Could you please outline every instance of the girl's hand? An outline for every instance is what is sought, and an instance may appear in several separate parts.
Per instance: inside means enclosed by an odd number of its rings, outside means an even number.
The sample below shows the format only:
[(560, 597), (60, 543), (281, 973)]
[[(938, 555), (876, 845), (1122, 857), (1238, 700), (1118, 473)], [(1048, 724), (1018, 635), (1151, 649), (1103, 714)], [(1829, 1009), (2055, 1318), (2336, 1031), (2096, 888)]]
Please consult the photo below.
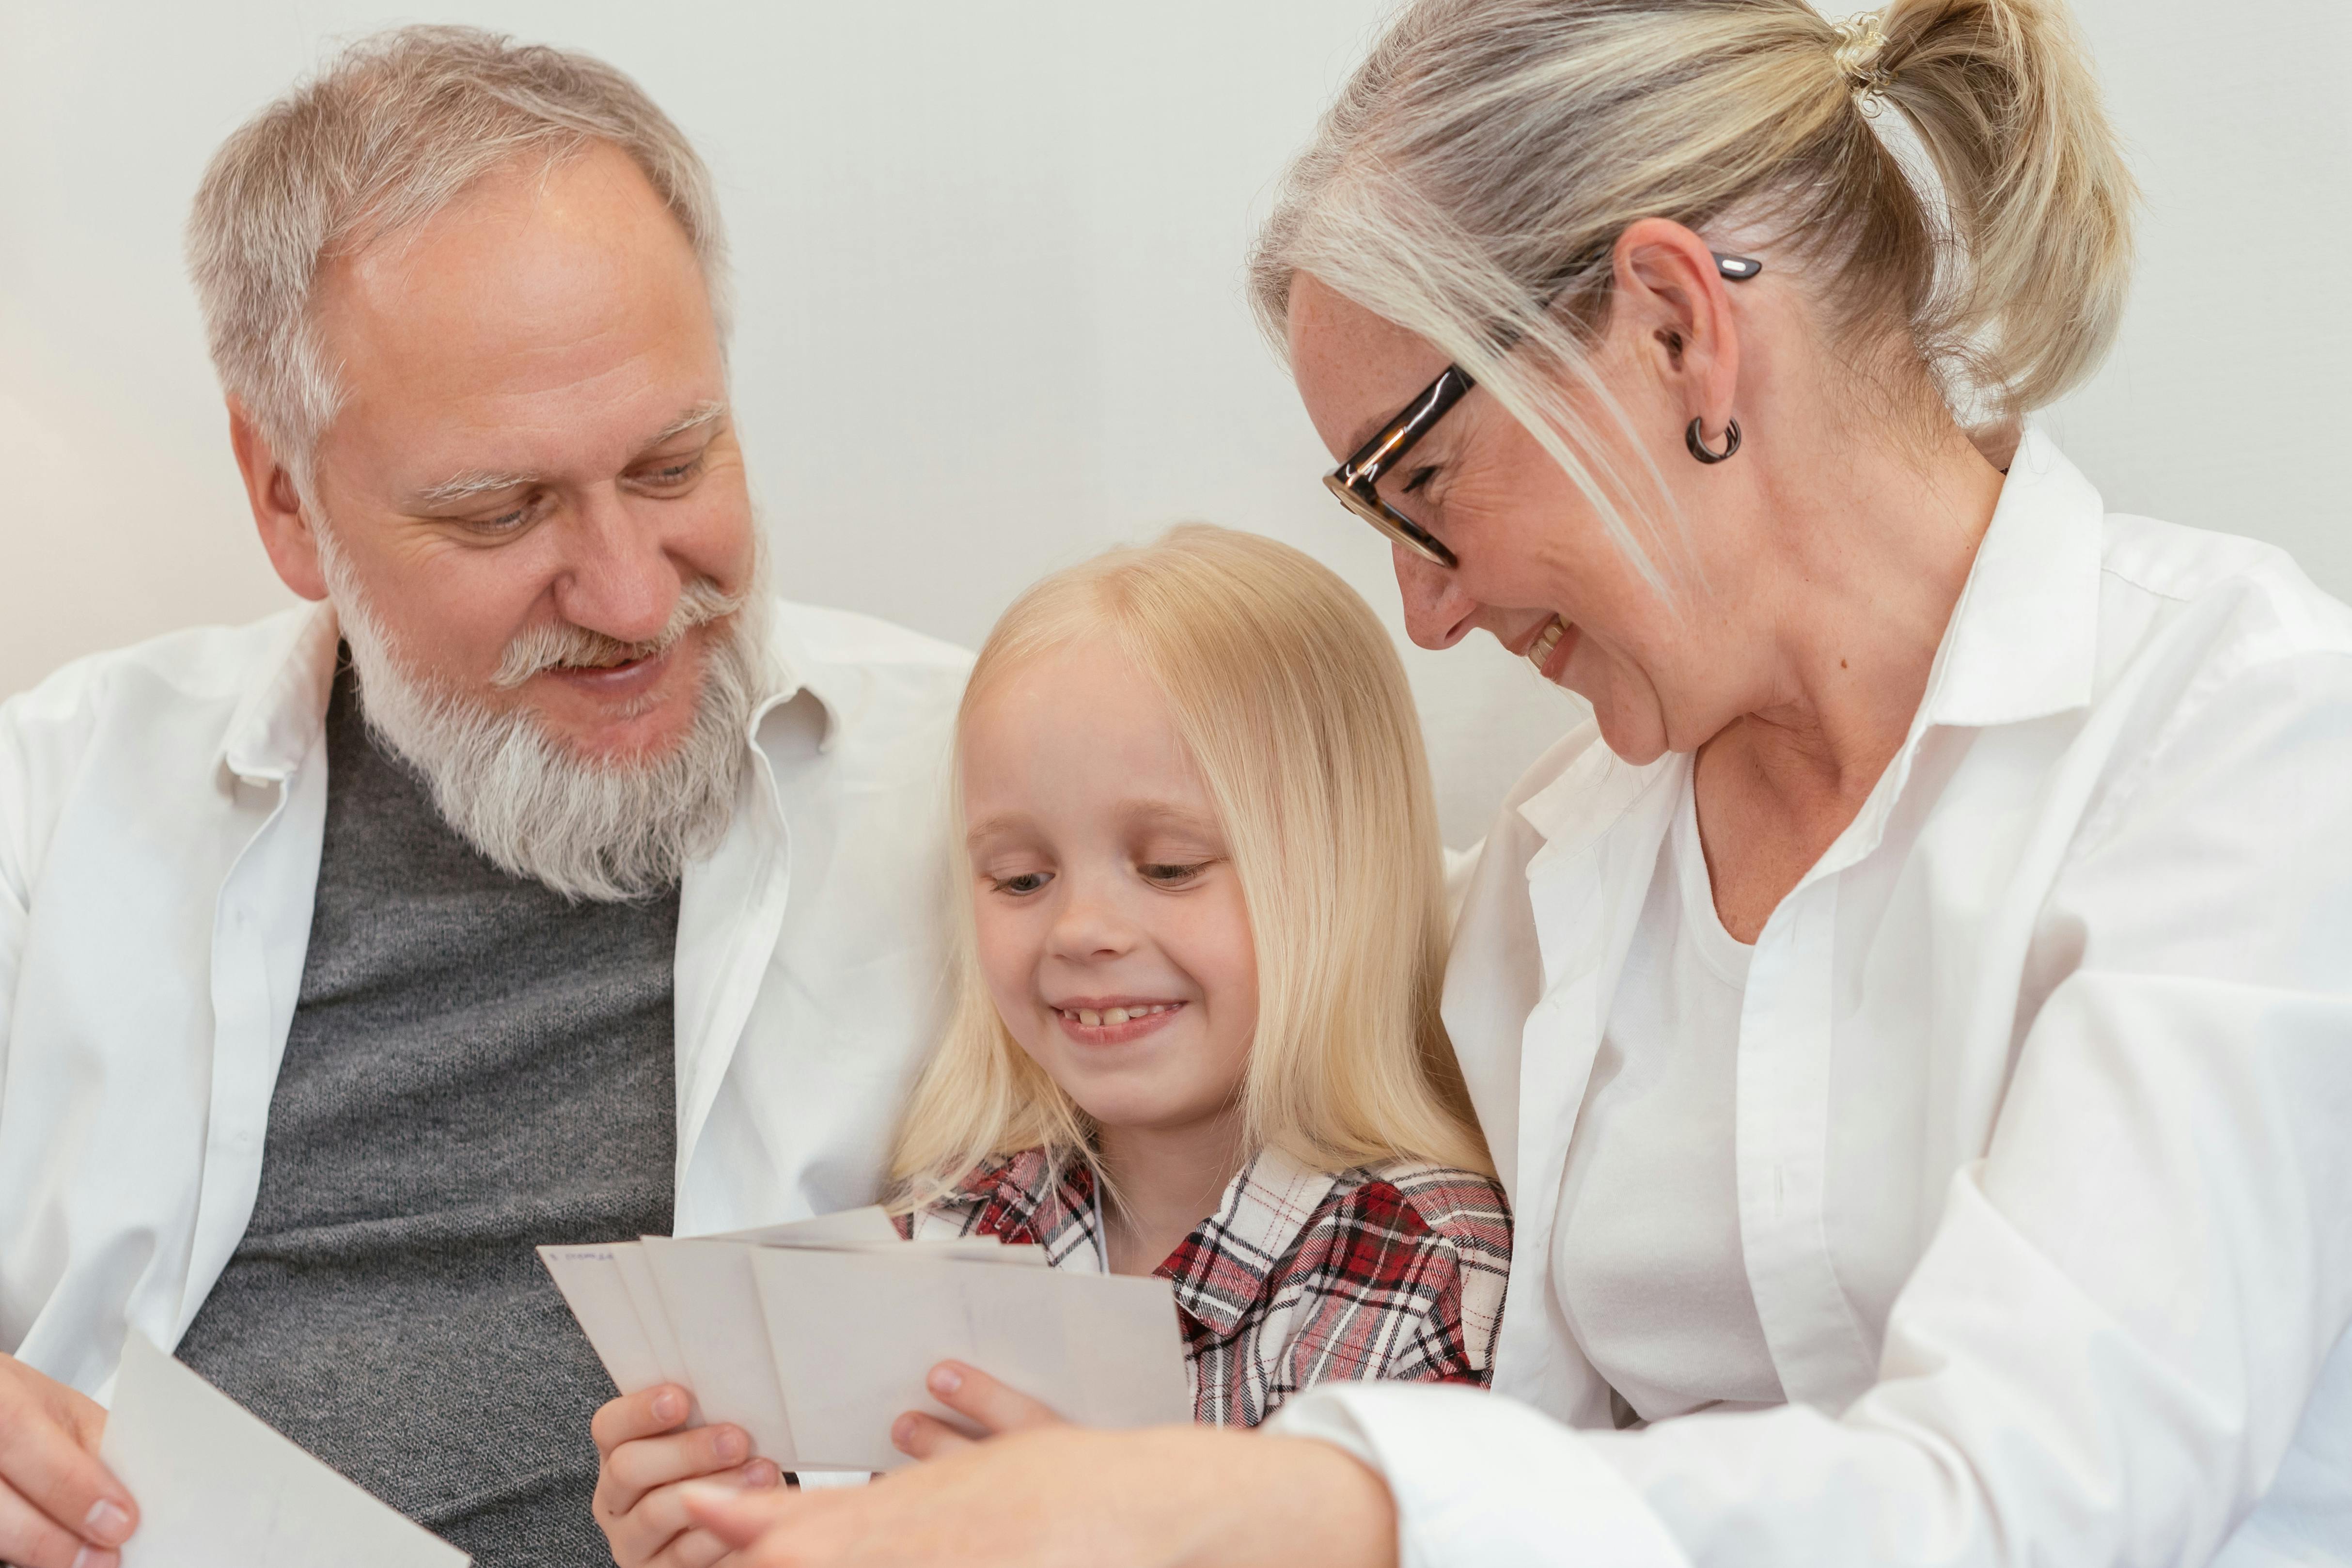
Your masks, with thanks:
[[(967, 1416), (991, 1436), (1063, 1425), (1061, 1417), (1045, 1405), (964, 1363), (950, 1361), (937, 1364), (926, 1379), (929, 1389), (942, 1404)], [(977, 1441), (925, 1412), (908, 1412), (895, 1422), (890, 1434), (895, 1447), (919, 1460), (934, 1459), (974, 1447)]]
[[(902, 1416), (893, 1434), (901, 1448), (941, 1456), (862, 1489), (762, 1495), (688, 1487), (684, 1506), (699, 1531), (736, 1551), (731, 1568), (1169, 1568), (1202, 1563), (1241, 1568), (1311, 1562), (1344, 1568), (1395, 1568), (1394, 1506), (1381, 1478), (1339, 1449), (1322, 1443), (1194, 1426), (1113, 1433), (1076, 1428), (971, 1368), (943, 1363), (931, 1382), (937, 1398), (985, 1430), (1008, 1434), (975, 1442), (925, 1416)], [(938, 1372), (955, 1373), (954, 1384), (943, 1388)]]
[(687, 1393), (675, 1385), (663, 1385), (608, 1402), (595, 1415), (591, 1428), (601, 1457), (600, 1476), (591, 1507), (620, 1568), (707, 1568), (727, 1555), (730, 1546), (717, 1535), (695, 1526), (686, 1511), (685, 1489), (689, 1482), (756, 1491), (776, 1489), (782, 1478), (772, 1461), (751, 1457), (750, 1437), (739, 1427), (724, 1425), (678, 1432), (691, 1407)]

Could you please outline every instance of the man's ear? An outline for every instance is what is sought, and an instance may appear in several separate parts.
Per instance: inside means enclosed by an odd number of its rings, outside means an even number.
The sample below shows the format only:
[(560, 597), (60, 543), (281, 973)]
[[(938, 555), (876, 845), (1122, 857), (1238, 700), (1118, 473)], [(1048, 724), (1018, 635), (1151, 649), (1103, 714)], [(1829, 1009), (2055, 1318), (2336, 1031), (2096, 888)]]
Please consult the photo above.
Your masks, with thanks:
[(1706, 243), (1685, 226), (1665, 219), (1645, 218), (1630, 225), (1618, 240), (1615, 255), (1617, 299), (1612, 308), (1642, 340), (1633, 347), (1679, 396), (1685, 418), (1698, 417), (1712, 440), (1734, 415), (1739, 367), (1739, 331), (1727, 288)]
[(232, 446), (263, 546), (281, 581), (299, 596), (315, 602), (328, 597), (316, 529), (289, 472), (240, 402), (232, 397), (227, 404)]

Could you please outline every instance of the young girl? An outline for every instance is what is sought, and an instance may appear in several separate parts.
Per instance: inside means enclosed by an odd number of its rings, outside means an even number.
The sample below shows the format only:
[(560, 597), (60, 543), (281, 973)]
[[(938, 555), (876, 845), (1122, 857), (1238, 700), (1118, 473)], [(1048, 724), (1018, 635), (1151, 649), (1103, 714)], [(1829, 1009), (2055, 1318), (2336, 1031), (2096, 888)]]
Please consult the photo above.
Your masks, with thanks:
[(1180, 1307), (1198, 1421), (1253, 1426), (1309, 1383), (1366, 1378), (1486, 1383), (1507, 1262), (1508, 1221), (1436, 1015), (1444, 935), (1440, 851), (1417, 719), (1395, 651), (1370, 610), (1338, 577), (1296, 551), (1256, 536), (1194, 526), (1046, 579), (1008, 610), (979, 656), (960, 713), (958, 763), (971, 895), (959, 903), (959, 993), (950, 1027), (916, 1089), (892, 1161), (903, 1227), (918, 1237), (987, 1234), (1043, 1246), (1055, 1267), (1169, 1276)]
[[(957, 768), (967, 892), (957, 900), (953, 1019), (914, 1091), (893, 1156), (894, 1208), (904, 1234), (1037, 1243), (1055, 1268), (1166, 1275), (1174, 1285), (1198, 1421), (1255, 1426), (1303, 1386), (1344, 1378), (1488, 1383), (1508, 1263), (1510, 1224), (1437, 1015), (1445, 921), (1439, 842), (1417, 719), (1395, 649), (1365, 604), (1335, 575), (1295, 550), (1256, 536), (1188, 525), (1147, 548), (1118, 551), (1040, 583), (1008, 609), (977, 658), (959, 716)], [(775, 1472), (727, 1427), (604, 1447), (597, 1513), (625, 1565), (674, 1548), (686, 1520), (674, 1481), (734, 1466), (738, 1484), (772, 1484)], [(618, 1400), (598, 1420), (600, 1441), (619, 1434)]]

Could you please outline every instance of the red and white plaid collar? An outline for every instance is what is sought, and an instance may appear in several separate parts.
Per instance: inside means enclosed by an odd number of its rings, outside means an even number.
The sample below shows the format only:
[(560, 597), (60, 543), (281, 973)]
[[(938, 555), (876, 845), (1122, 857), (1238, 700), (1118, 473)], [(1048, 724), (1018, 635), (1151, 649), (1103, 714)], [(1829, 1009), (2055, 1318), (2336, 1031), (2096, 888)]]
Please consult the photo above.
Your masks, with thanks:
[[(1276, 1266), (1288, 1254), (1336, 1180), (1334, 1173), (1310, 1170), (1279, 1149), (1259, 1152), (1230, 1181), (1212, 1215), (1196, 1227), (1153, 1272), (1171, 1280), (1177, 1303), (1213, 1336), (1229, 1337), (1240, 1329), (1248, 1308), (1265, 1293)], [(1040, 1244), (1053, 1267), (1100, 1272), (1107, 1268), (1097, 1179), (1092, 1166), (1078, 1161), (1056, 1167), (1043, 1150), (1030, 1150), (975, 1172), (961, 1191), (983, 1205), (969, 1228), (996, 1232), (1005, 1242)]]

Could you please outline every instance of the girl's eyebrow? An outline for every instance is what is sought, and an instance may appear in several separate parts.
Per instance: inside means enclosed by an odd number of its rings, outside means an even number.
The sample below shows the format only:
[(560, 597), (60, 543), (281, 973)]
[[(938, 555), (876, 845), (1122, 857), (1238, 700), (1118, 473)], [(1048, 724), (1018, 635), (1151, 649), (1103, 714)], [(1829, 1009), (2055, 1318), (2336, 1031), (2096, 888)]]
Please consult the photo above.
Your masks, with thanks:
[(1139, 799), (1121, 802), (1117, 809), (1119, 816), (1129, 822), (1163, 825), (1171, 827), (1191, 829), (1214, 835), (1223, 832), (1217, 817), (1194, 809), (1159, 800)]
[(967, 843), (974, 842), (1026, 828), (1031, 824), (1027, 814), (1006, 812), (984, 818), (969, 826), (966, 836)]
[[(1216, 835), (1223, 831), (1217, 818), (1198, 810), (1155, 799), (1136, 799), (1118, 803), (1114, 809), (1118, 817), (1132, 824), (1155, 825)], [(1034, 826), (1031, 815), (1020, 812), (1003, 812), (975, 821), (967, 827), (966, 843), (974, 843), (1000, 836), (1030, 830)]]

